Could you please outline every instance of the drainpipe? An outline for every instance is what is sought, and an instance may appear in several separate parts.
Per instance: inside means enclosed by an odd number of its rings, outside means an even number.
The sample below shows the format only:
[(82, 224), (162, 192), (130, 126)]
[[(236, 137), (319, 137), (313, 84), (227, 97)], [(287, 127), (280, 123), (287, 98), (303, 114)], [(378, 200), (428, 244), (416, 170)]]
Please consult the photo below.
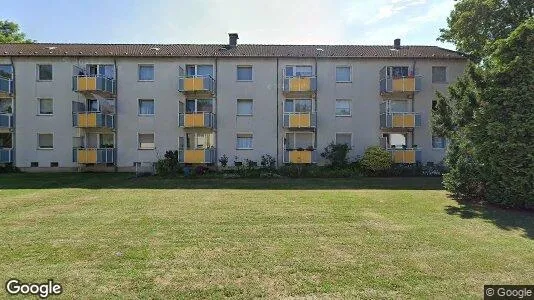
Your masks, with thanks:
[[(415, 110), (414, 108), (415, 104), (415, 93), (416, 95), (415, 88), (414, 87), (414, 91), (412, 93), (412, 99), (411, 110), (414, 114)], [(414, 59), (413, 62), (412, 67), (414, 79), (414, 85), (416, 85), (416, 75), (415, 71), (416, 63), (416, 59)], [(411, 138), (412, 148), (415, 143), (415, 136), (414, 132), (415, 130), (415, 126), (411, 133)], [(415, 116), (414, 117), (415, 119)]]
[(218, 163), (218, 149), (219, 147), (217, 127), (218, 109), (218, 105), (217, 101), (218, 97), (218, 87), (217, 89), (218, 83), (218, 57), (215, 57), (215, 88), (214, 86), (215, 92), (215, 118), (216, 122), (215, 127), (214, 133), (215, 131), (215, 160), (214, 164), (217, 165)]
[(118, 96), (118, 75), (117, 60), (118, 59), (114, 58), (115, 83), (116, 87), (115, 94), (115, 110), (114, 123), (115, 149), (116, 149), (114, 153), (115, 163), (115, 172), (118, 172), (118, 128), (117, 124), (118, 116), (118, 100), (117, 102)]
[[(317, 149), (318, 145), (318, 127), (319, 121), (318, 123), (317, 106), (318, 105), (317, 98), (317, 94), (318, 92), (316, 90), (315, 95), (315, 96), (313, 100), (315, 105), (316, 119), (316, 123), (314, 139), (315, 148)], [(316, 85), (316, 89), (319, 90), (318, 87), (319, 80), (318, 79), (318, 54), (316, 50), (315, 63), (315, 69)], [(313, 161), (313, 151), (312, 153), (312, 163)], [(316, 149), (316, 153), (318, 152)]]
[[(12, 101), (12, 122), (13, 128), (11, 134), (12, 132), (12, 149), (15, 149), (14, 151), (15, 153), (16, 151), (16, 134), (15, 130), (16, 124), (16, 112), (17, 114), (16, 107), (16, 75), (14, 62), (12, 56), (9, 57), (12, 69), (12, 75), (13, 89), (12, 94), (13, 92)], [(16, 166), (16, 160), (17, 156), (14, 152), (15, 155), (14, 154), (15, 159), (12, 158), (13, 162), (13, 166)]]
[[(279, 130), (280, 132), (279, 123), (279, 59), (277, 56), (276, 61), (276, 71), (275, 69), (276, 77), (276, 146), (276, 153), (277, 165), (280, 166), (279, 155), (279, 141), (280, 143), (279, 136)], [(282, 146), (283, 148), (283, 144), (282, 142)], [(283, 158), (282, 156), (282, 160), (283, 162)]]

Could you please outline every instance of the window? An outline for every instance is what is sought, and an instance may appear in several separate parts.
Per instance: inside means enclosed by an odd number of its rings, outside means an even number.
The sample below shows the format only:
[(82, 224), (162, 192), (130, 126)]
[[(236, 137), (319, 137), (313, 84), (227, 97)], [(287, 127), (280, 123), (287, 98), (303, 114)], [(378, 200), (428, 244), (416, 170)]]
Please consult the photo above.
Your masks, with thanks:
[(99, 137), (99, 148), (114, 148), (114, 135), (112, 134), (100, 134)]
[(139, 65), (138, 76), (138, 80), (141, 81), (153, 81), (154, 79), (154, 65)]
[(11, 65), (1, 65), (0, 63), (0, 77), (5, 78), (12, 79), (13, 77), (13, 69)]
[(335, 115), (338, 116), (351, 116), (351, 100), (342, 99), (338, 99), (336, 100), (335, 109)]
[(152, 99), (139, 99), (139, 115), (154, 115), (154, 100)]
[(237, 66), (237, 80), (240, 81), (252, 81), (252, 66)]
[(138, 136), (138, 148), (141, 149), (153, 149), (155, 148), (154, 135), (153, 133), (139, 133)]
[(38, 80), (41, 81), (51, 81), (52, 79), (52, 65), (48, 64), (44, 65), (38, 65)]
[(253, 135), (250, 133), (244, 133), (240, 134), (237, 134), (237, 141), (236, 148), (239, 149), (253, 149)]
[(49, 134), (39, 133), (38, 136), (38, 148), (41, 149), (53, 149), (53, 134)]
[(30, 167), (39, 167), (39, 163), (37, 162), (31, 162), (30, 165)]
[(213, 112), (213, 100), (211, 99), (188, 99), (190, 100), (186, 100), (186, 113), (207, 112)]
[(312, 100), (310, 99), (289, 99), (285, 101), (284, 106), (284, 112), (312, 112)]
[(52, 115), (53, 113), (53, 101), (52, 99), (44, 98), (42, 99), (38, 99), (39, 105), (39, 115)]
[(351, 67), (349, 66), (336, 66), (336, 82), (351, 82)]
[(392, 78), (390, 77), (397, 78), (408, 77), (409, 73), (409, 68), (406, 66), (397, 66), (393, 67), (388, 67), (387, 70), (387, 74), (388, 78)]
[(335, 140), (337, 145), (338, 144), (345, 144), (349, 146), (350, 147), (352, 147), (352, 133), (336, 133)]
[(237, 115), (240, 116), (249, 116), (253, 115), (253, 100), (251, 99), (238, 99), (237, 102)]
[(0, 98), (0, 114), (11, 114), (13, 111), (12, 103), (12, 99), (10, 98)]
[(0, 132), (0, 149), (3, 148), (12, 148), (13, 146), (13, 134), (11, 133), (4, 133)]
[(309, 132), (295, 132), (291, 133), (287, 133), (284, 140), (284, 145), (286, 150), (302, 150), (312, 148), (314, 149), (314, 134)]
[(437, 149), (445, 149), (446, 145), (446, 140), (444, 137), (440, 137), (434, 136), (432, 138), (432, 148)]
[(99, 112), (100, 110), (100, 109), (99, 105), (98, 100), (94, 99), (88, 99), (87, 102), (87, 110), (91, 112)]
[(312, 66), (286, 66), (285, 71), (285, 76), (288, 77), (299, 77), (297, 76), (304, 77), (310, 77), (313, 75), (312, 70)]
[(213, 76), (213, 66), (211, 65), (186, 65), (186, 75), (189, 76)]
[(57, 162), (50, 162), (50, 167), (59, 167), (59, 163)]
[(114, 79), (115, 77), (114, 65), (103, 65), (89, 64), (91, 65), (87, 65), (87, 69), (90, 76), (94, 76), (99, 75), (107, 78)]
[(440, 66), (433, 66), (432, 69), (432, 83), (445, 83), (447, 82), (446, 75), (446, 67)]
[[(214, 138), (215, 138), (214, 134), (208, 133), (186, 133), (185, 141), (186, 145), (185, 145), (187, 149), (207, 149), (213, 147), (214, 143)], [(179, 136), (179, 148), (183, 148), (183, 138)]]

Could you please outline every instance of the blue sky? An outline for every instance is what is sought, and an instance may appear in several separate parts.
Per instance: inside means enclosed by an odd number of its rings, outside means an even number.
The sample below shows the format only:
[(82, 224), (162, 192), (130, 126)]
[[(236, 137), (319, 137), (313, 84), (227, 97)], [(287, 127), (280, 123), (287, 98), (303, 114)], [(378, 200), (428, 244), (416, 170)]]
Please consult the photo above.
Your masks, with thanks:
[(130, 43), (227, 43), (227, 32), (239, 32), (239, 43), (292, 44), (392, 44), (393, 38), (402, 38), (403, 44), (420, 45), (437, 45), (454, 50), (453, 45), (436, 41), (440, 28), (445, 27), (447, 17), (455, 4), (453, 0), (300, 0), (188, 0), (107, 0), (94, 1), (80, 0), (50, 0), (46, 1), (19, 0), (3, 2), (0, 19), (8, 19), (17, 22), (28, 37), (41, 42)]

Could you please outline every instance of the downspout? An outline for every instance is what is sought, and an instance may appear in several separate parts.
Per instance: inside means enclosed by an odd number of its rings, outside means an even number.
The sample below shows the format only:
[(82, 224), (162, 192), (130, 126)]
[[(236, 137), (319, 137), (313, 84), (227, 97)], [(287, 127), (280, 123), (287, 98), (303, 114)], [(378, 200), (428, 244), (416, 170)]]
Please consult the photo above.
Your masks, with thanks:
[[(414, 113), (415, 113), (415, 106), (414, 108), (415, 102), (415, 97), (416, 91), (415, 93), (416, 79), (416, 74), (415, 70), (416, 64), (416, 59), (413, 60), (412, 68), (414, 79), (414, 91), (412, 91), (412, 95), (411, 112)], [(411, 138), (412, 148), (415, 143), (415, 125), (414, 128), (411, 133)], [(414, 117), (415, 119), (415, 114)]]
[(16, 112), (17, 114), (16, 105), (17, 101), (16, 100), (16, 75), (14, 62), (12, 56), (9, 57), (12, 69), (12, 76), (13, 88), (12, 95), (13, 93), (12, 100), (12, 107), (13, 105), (12, 114), (12, 149), (15, 149), (13, 153), (14, 153), (14, 158), (15, 159), (11, 158), (13, 162), (13, 166), (16, 166), (16, 142)]
[(218, 114), (218, 100), (217, 102), (218, 96), (218, 87), (217, 89), (218, 83), (218, 57), (215, 57), (215, 69), (216, 67), (215, 74), (215, 131), (215, 160), (214, 164), (217, 165), (218, 163), (218, 149), (219, 145), (218, 138), (217, 122)]
[[(278, 162), (278, 166), (280, 166), (280, 162), (278, 161), (279, 157), (279, 147), (280, 149), (279, 142), (280, 142), (279, 137), (279, 130), (280, 132), (279, 123), (279, 72), (279, 59), (277, 56), (276, 61), (276, 71), (275, 69), (276, 77), (276, 146), (276, 157)], [(284, 146), (282, 142), (282, 147)], [(282, 156), (282, 160), (283, 162), (283, 158)]]
[[(316, 154), (318, 151), (317, 152), (318, 142), (318, 124), (317, 106), (318, 104), (317, 99), (318, 83), (319, 83), (318, 76), (318, 53), (316, 53), (315, 60), (315, 70), (316, 84), (315, 99), (312, 100), (315, 102), (315, 106), (316, 124), (315, 129), (314, 142), (316, 150)], [(312, 153), (312, 163), (313, 161), (313, 151)]]
[(116, 87), (115, 92), (115, 114), (114, 118), (115, 144), (114, 159), (115, 157), (115, 172), (118, 172), (118, 128), (117, 124), (118, 116), (118, 102), (119, 104), (118, 97), (118, 75), (117, 60), (118, 59), (114, 58), (115, 79), (115, 83)]

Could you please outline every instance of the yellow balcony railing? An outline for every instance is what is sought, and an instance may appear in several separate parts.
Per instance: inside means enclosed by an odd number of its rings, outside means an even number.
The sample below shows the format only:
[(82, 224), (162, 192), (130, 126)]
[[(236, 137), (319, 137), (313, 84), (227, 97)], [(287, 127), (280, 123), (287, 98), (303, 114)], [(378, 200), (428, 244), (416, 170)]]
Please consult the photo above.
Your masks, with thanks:
[(317, 82), (316, 77), (285, 77), (283, 81), (283, 92), (287, 93), (294, 92), (317, 92)]
[(416, 76), (406, 77), (388, 77), (380, 79), (380, 93), (404, 93), (419, 92), (421, 89), (421, 76), (417, 75)]
[(208, 149), (187, 149), (179, 151), (179, 161), (184, 163), (193, 164), (207, 164), (214, 163), (216, 159), (216, 152), (214, 148), (210, 148)]
[(317, 155), (317, 151), (315, 150), (284, 150), (284, 163), (308, 164), (315, 163), (316, 163)]
[(388, 150), (392, 155), (392, 156), (394, 163), (403, 163), (412, 164), (417, 162), (421, 162), (421, 150), (412, 148), (413, 149), (388, 149)]
[(413, 128), (421, 126), (421, 116), (419, 113), (407, 112), (393, 112), (389, 113), (382, 113), (380, 116), (380, 124), (382, 128)]
[(92, 75), (78, 75), (73, 77), (73, 91), (78, 92), (84, 92), (101, 94), (104, 96), (112, 96), (116, 94), (116, 80), (99, 75), (90, 76)]
[(73, 126), (80, 128), (114, 128), (114, 116), (109, 114), (105, 114), (97, 112), (78, 112), (73, 114)]
[(214, 94), (215, 90), (215, 81), (212, 76), (208, 75), (198, 75), (196, 76), (180, 76), (178, 84), (178, 91), (184, 93), (205, 93)]
[(196, 113), (179, 113), (179, 126), (187, 128), (215, 128), (215, 116), (213, 113), (205, 112), (200, 112)]
[(285, 112), (283, 118), (283, 126), (286, 128), (315, 128), (317, 124), (316, 112)]
[(116, 155), (116, 148), (73, 148), (73, 161), (82, 164), (89, 164), (110, 163), (114, 163)]

